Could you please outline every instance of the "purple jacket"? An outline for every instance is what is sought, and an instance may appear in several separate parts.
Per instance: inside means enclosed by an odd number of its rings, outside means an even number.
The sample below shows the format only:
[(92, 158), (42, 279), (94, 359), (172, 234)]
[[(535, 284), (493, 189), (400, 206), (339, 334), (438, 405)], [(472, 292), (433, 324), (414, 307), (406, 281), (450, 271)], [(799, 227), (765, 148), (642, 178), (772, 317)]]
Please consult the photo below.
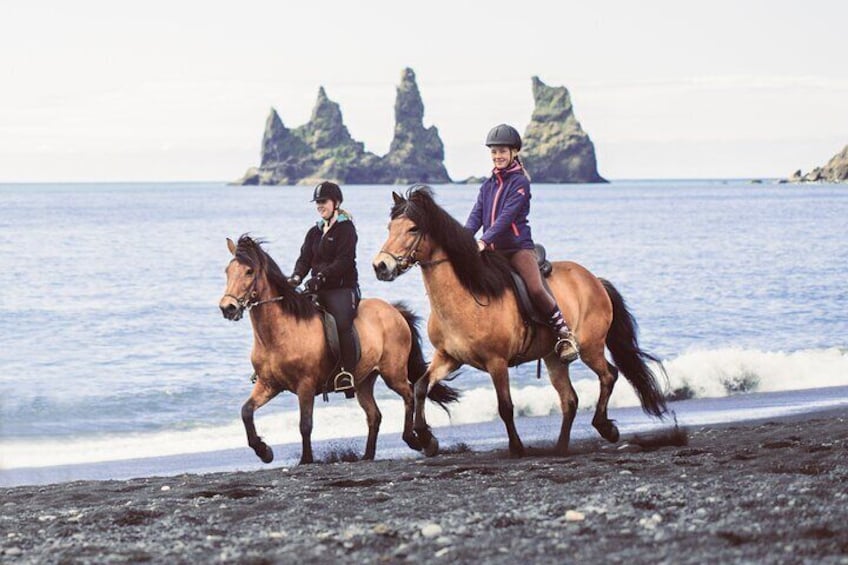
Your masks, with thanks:
[(516, 163), (504, 171), (494, 170), (492, 176), (481, 185), (476, 202), (464, 226), (475, 235), (482, 226), (484, 232), (480, 238), (491, 248), (502, 251), (514, 251), (520, 249), (533, 249), (534, 245), (527, 217), (529, 213), (531, 196), (529, 179), (523, 174), (520, 164)]

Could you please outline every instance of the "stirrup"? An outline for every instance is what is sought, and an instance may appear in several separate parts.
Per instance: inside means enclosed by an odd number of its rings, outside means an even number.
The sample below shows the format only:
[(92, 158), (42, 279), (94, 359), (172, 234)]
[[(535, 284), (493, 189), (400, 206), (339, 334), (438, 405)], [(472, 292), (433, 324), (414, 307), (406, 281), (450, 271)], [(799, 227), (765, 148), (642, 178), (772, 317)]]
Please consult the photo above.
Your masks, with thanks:
[(578, 359), (579, 355), (579, 349), (576, 340), (572, 333), (564, 337), (559, 337), (555, 345), (554, 350), (559, 357), (561, 362), (565, 364), (568, 364)]
[(333, 383), (334, 387), (334, 392), (340, 392), (353, 391), (355, 387), (354, 378), (353, 374), (343, 369), (335, 376)]

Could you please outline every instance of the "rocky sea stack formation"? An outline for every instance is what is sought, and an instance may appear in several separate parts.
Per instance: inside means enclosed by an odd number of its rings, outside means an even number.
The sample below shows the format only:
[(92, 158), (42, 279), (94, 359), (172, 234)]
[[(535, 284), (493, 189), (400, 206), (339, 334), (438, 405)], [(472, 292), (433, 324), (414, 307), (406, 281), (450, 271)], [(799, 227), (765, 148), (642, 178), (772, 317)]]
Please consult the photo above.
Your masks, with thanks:
[(594, 145), (575, 117), (569, 91), (564, 87), (548, 87), (535, 75), (532, 79), (532, 86), (535, 105), (531, 120), (524, 133), (522, 154), (525, 164), (534, 182), (545, 183), (603, 183), (608, 182), (598, 174)]
[(789, 179), (790, 182), (829, 182), (833, 183), (848, 182), (848, 144), (841, 152), (837, 153), (824, 167), (817, 167), (806, 174), (802, 174), (802, 170), (797, 170)]
[(281, 185), (316, 184), (324, 180), (331, 180), (341, 184), (408, 184), (416, 182), (450, 183), (444, 164), (444, 146), (435, 127), (425, 128), (423, 124), (424, 107), (412, 69), (404, 69), (398, 90), (395, 106), (395, 130), (389, 153), (381, 157), (365, 150), (364, 144), (353, 139), (343, 122), (340, 106), (328, 98), (323, 87), (319, 89), (318, 97), (309, 123), (291, 130), (284, 125), (277, 112), (272, 108), (266, 123), (262, 144), (261, 163), (259, 167), (251, 167), (237, 183), (247, 185)]
[(412, 69), (403, 70), (401, 82), (397, 90), (395, 106), (395, 129), (389, 152), (383, 159), (388, 176), (392, 178), (391, 184), (407, 184), (419, 182), (430, 183), (449, 183), (450, 179), (444, 165), (444, 147), (436, 127), (424, 128), (423, 123), (424, 107)]

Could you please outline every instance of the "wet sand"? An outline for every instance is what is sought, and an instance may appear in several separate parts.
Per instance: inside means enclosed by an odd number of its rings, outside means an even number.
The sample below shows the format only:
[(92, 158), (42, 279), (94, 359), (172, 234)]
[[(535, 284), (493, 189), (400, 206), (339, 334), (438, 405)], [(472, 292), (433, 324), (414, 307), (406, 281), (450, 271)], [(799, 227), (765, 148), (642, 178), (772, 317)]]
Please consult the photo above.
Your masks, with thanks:
[(652, 436), (629, 436), (612, 446), (600, 440), (576, 441), (568, 458), (551, 457), (538, 448), (523, 459), (511, 459), (505, 451), (473, 452), (458, 448), (434, 458), (326, 463), (257, 471), (142, 478), (118, 481), (86, 481), (0, 489), (0, 561), (5, 563), (164, 562), (314, 563), (337, 562), (372, 562), (554, 563), (572, 562), (655, 563), (753, 562), (762, 563), (848, 563), (848, 408), (764, 421), (666, 431)]

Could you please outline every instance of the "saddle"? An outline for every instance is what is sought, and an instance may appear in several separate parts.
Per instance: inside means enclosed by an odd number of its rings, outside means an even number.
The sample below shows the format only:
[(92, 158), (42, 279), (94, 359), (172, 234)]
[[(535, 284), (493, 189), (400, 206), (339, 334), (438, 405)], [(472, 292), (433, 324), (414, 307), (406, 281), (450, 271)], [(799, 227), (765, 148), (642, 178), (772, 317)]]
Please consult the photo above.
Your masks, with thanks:
[[(344, 392), (347, 399), (355, 396), (355, 385), (353, 375), (346, 370), (341, 370), (341, 349), (336, 320), (331, 313), (319, 305), (319, 309), (321, 313), (326, 342), (332, 355), (336, 362), (333, 370), (324, 383), (323, 394), (324, 401), (328, 401), (328, 392)], [(352, 329), (354, 340), (355, 359), (357, 364), (361, 356), (361, 344), (355, 324)]]
[[(516, 271), (511, 271), (513, 286), (520, 314), (526, 326), (532, 327), (536, 325), (540, 325), (544, 327), (548, 327), (547, 313), (538, 312), (533, 304), (524, 281)], [(540, 244), (536, 243), (535, 248), (539, 269), (542, 276), (542, 281), (546, 288), (550, 291), (548, 284), (546, 279), (550, 277), (553, 268), (551, 263), (546, 258), (546, 249)], [(526, 361), (521, 353), (515, 358), (510, 360), (508, 365), (513, 366), (518, 365)]]
[[(548, 322), (546, 313), (541, 313), (537, 311), (531, 300), (525, 283), (519, 274), (514, 270), (511, 271), (513, 284), (520, 312), (525, 323), (532, 323), (547, 326)], [(546, 279), (552, 274), (552, 265), (546, 258), (546, 253), (545, 249), (542, 245), (537, 243), (535, 247), (539, 269), (542, 276), (543, 283), (550, 292)]]

